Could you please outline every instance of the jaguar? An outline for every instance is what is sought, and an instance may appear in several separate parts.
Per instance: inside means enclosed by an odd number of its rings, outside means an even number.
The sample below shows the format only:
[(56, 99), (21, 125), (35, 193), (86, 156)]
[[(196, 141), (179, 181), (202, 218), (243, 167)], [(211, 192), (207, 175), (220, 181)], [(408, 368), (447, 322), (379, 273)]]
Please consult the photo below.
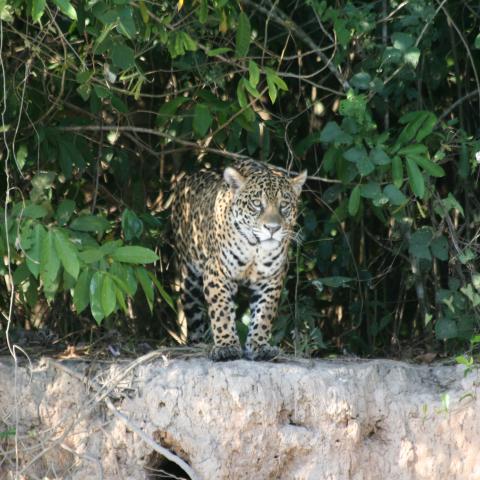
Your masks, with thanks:
[[(292, 177), (282, 170), (262, 162), (246, 159), (225, 168), (222, 175), (208, 169), (184, 176), (174, 184), (171, 216), (180, 292), (178, 313), (186, 319), (189, 340), (196, 341), (204, 337), (208, 328), (204, 306), (205, 300), (214, 343), (210, 356), (215, 362), (244, 358), (255, 360), (270, 360), (279, 355), (279, 349), (270, 345), (269, 341), (287, 269), (287, 257), (289, 244), (294, 234), (300, 194), (307, 177), (306, 170)], [(236, 310), (235, 299), (239, 286), (245, 286), (249, 291), (251, 316), (244, 351), (241, 346), (236, 328)]]

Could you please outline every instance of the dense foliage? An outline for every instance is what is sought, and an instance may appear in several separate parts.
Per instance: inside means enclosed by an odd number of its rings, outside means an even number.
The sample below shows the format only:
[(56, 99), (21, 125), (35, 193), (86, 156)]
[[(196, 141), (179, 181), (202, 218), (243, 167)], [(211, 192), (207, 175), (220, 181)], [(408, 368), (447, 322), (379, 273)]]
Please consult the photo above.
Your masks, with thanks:
[(97, 325), (141, 337), (172, 341), (176, 329), (167, 202), (172, 175), (206, 166), (218, 169), (244, 155), (268, 161), (294, 172), (307, 168), (310, 175), (303, 201), (298, 240), (292, 247), (291, 264), (273, 340), (302, 354), (345, 351), (372, 354), (464, 349), (477, 341), (480, 276), (477, 272), (480, 205), (478, 196), (480, 109), (480, 8), (475, 1), (441, 0), (396, 1), (178, 0), (0, 0), (2, 115), (0, 154), (5, 170), (0, 179), (2, 202), (0, 229), (0, 332), (46, 327), (63, 334), (85, 335)]

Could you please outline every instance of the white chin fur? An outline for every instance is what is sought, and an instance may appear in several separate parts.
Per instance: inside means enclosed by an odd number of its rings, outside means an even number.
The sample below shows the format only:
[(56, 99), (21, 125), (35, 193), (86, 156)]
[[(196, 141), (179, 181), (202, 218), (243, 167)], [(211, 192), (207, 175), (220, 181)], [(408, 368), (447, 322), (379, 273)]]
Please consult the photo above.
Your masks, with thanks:
[(259, 246), (263, 249), (267, 250), (271, 250), (275, 248), (279, 245), (280, 242), (274, 239), (268, 239), (260, 242)]

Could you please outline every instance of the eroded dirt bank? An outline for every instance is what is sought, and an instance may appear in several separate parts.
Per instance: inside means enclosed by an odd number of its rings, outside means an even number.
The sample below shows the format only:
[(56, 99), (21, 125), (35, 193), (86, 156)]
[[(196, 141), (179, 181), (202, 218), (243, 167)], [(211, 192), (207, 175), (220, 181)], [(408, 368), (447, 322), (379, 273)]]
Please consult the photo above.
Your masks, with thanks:
[[(155, 469), (179, 473), (142, 438), (131, 431), (132, 425), (189, 463), (198, 479), (272, 479), (385, 480), (404, 479), (467, 480), (480, 478), (480, 402), (475, 393), (479, 377), (476, 371), (464, 377), (463, 367), (417, 366), (386, 360), (364, 361), (287, 361), (272, 363), (239, 361), (215, 364), (204, 358), (170, 359), (160, 357), (134, 366), (126, 362), (114, 365), (67, 361), (58, 363), (45, 359), (33, 364), (33, 371), (23, 365), (17, 369), (16, 386), (12, 359), (4, 358), (0, 365), (0, 478), (14, 478), (15, 469), (19, 478), (117, 479), (174, 478), (154, 476)], [(17, 422), (17, 445), (12, 434)], [(113, 407), (125, 416), (114, 414)]]

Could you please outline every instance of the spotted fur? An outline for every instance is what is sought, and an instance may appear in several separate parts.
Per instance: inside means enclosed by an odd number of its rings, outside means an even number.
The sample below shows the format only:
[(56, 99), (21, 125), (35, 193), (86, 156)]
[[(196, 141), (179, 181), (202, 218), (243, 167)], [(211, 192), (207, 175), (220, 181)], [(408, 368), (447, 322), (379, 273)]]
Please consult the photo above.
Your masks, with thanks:
[(306, 177), (306, 171), (293, 178), (288, 178), (284, 173), (265, 164), (251, 160), (245, 160), (225, 169), (222, 176), (211, 171), (203, 171), (184, 177), (175, 185), (172, 209), (172, 222), (181, 280), (181, 309), (187, 318), (190, 339), (199, 339), (207, 328), (204, 319), (203, 300), (206, 300), (215, 345), (210, 356), (215, 360), (228, 360), (242, 357), (242, 351), (236, 330), (234, 297), (240, 284), (247, 286), (251, 292), (250, 304), (252, 316), (245, 347), (245, 357), (252, 359), (272, 359), (279, 351), (268, 343), (286, 271), (288, 246), (296, 220), (298, 199)]

